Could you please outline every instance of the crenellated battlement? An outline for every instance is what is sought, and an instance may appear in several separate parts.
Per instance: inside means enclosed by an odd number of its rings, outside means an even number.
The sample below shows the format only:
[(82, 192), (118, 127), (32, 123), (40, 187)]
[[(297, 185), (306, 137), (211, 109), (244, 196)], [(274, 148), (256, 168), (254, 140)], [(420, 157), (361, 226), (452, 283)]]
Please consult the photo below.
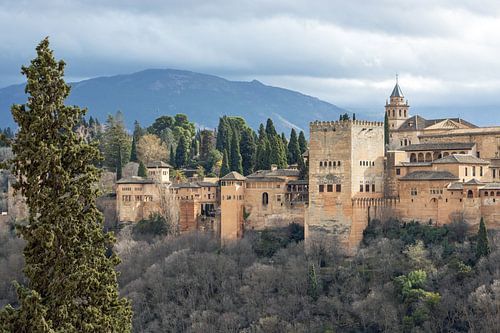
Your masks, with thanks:
[(354, 126), (373, 127), (383, 127), (385, 123), (381, 122), (362, 120), (343, 120), (339, 121), (315, 121), (310, 123), (310, 132), (319, 131), (330, 131), (343, 130), (351, 128)]

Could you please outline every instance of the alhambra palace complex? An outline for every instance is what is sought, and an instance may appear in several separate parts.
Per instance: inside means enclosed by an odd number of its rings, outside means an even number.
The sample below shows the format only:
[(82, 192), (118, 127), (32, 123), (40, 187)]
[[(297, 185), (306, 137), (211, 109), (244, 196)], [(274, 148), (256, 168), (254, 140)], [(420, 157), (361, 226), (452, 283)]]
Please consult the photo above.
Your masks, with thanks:
[(309, 150), (303, 155), (309, 166), (308, 180), (300, 180), (297, 168), (262, 170), (245, 177), (233, 171), (219, 179), (192, 179), (187, 183), (170, 183), (170, 166), (162, 161), (148, 165), (148, 178), (133, 177), (116, 182), (116, 215), (119, 222), (135, 222), (148, 217), (154, 212), (167, 211), (175, 205), (178, 215), (180, 231), (207, 230), (214, 232), (223, 242), (242, 238), (246, 230), (282, 227), (294, 222), (304, 225), (306, 243), (321, 240), (336, 242), (349, 249), (356, 248), (370, 219), (386, 219), (393, 217), (403, 221), (413, 220), (436, 225), (446, 224), (456, 220), (465, 220), (475, 231), (482, 217), (488, 228), (500, 228), (500, 126), (481, 128), (461, 119), (425, 119), (417, 115), (410, 117), (410, 108), (397, 82), (385, 106), (389, 128), (389, 144), (384, 143), (384, 122), (355, 121), (310, 122)]
[(389, 145), (384, 144), (384, 126), (383, 122), (355, 121), (311, 122), (310, 127), (309, 151), (304, 156), (309, 165), (309, 180), (300, 180), (297, 169), (275, 169), (259, 171), (245, 177), (233, 171), (217, 180), (170, 184), (168, 164), (158, 163), (148, 166), (149, 179), (132, 178), (118, 181), (116, 192), (118, 220), (123, 221), (137, 221), (158, 210), (162, 192), (169, 192), (179, 204), (180, 231), (203, 229), (215, 230), (224, 242), (242, 237), (245, 231), (285, 226), (293, 222), (304, 224), (306, 241), (332, 238), (348, 248), (355, 248), (362, 238), (363, 231), (370, 219), (395, 217), (403, 221), (415, 220), (439, 225), (463, 218), (475, 229), (482, 216), (489, 228), (500, 228), (500, 127), (481, 128), (461, 119), (439, 119), (427, 120), (419, 116), (410, 116), (408, 101), (404, 97), (397, 82), (385, 107), (389, 123)]

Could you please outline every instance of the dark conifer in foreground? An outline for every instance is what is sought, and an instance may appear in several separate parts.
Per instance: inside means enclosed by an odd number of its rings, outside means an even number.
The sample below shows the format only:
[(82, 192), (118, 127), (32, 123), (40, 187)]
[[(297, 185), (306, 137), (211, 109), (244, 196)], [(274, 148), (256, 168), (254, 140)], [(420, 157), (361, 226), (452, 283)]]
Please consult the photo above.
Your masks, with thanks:
[(388, 115), (389, 114), (385, 113), (384, 122), (384, 142), (386, 145), (389, 144), (389, 124)]
[(15, 155), (12, 161), (13, 171), (18, 180), (16, 188), (26, 199), (30, 213), (28, 226), (18, 228), (26, 242), (24, 253), (26, 264), (24, 272), (29, 282), (26, 287), (17, 287), (21, 306), (16, 309), (8, 306), (0, 312), (0, 332), (129, 332), (131, 328), (131, 310), (127, 300), (119, 297), (115, 267), (120, 260), (115, 256), (106, 257), (106, 251), (114, 242), (112, 235), (103, 232), (103, 218), (96, 206), (96, 184), (99, 178), (99, 172), (92, 162), (100, 157), (96, 146), (85, 143), (73, 130), (84, 111), (76, 107), (64, 106), (64, 100), (69, 95), (70, 87), (63, 80), (65, 62), (55, 60), (46, 37), (37, 47), (37, 56), (28, 67), (22, 67), (22, 73), (27, 76), (26, 92), (29, 96), (27, 104), (12, 106), (13, 116), (20, 128), (12, 147)]
[(235, 171), (241, 174), (243, 174), (242, 161), (242, 157), (240, 151), (240, 145), (238, 141), (238, 136), (235, 134), (232, 135), (231, 148), (231, 160), (230, 167), (232, 171)]

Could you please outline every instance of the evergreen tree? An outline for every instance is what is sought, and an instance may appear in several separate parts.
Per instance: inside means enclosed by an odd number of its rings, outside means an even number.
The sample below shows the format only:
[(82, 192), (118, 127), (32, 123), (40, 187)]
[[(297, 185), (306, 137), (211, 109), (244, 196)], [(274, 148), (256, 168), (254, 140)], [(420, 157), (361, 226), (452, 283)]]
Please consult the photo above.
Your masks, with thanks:
[(270, 168), (270, 152), (271, 154), (270, 144), (263, 124), (261, 124), (259, 128), (258, 144), (257, 145), (256, 155), (255, 170), (266, 170)]
[(243, 173), (242, 164), (242, 157), (240, 151), (240, 146), (238, 140), (238, 136), (235, 134), (232, 135), (231, 150), (231, 164), (230, 166), (232, 171), (235, 171), (241, 174)]
[(176, 166), (175, 157), (175, 153), (174, 146), (172, 145), (170, 145), (169, 160), (170, 164), (175, 167)]
[(318, 299), (319, 295), (319, 287), (318, 280), (314, 264), (311, 264), (309, 270), (308, 279), (309, 277), (308, 286), (308, 290), (307, 292), (310, 297), (315, 301)]
[(268, 117), (265, 130), (267, 135), (269, 139), (278, 135), (273, 123), (273, 121), (269, 118)]
[(229, 160), (227, 152), (227, 150), (224, 150), (222, 163), (219, 176), (222, 177), (226, 175), (231, 172), (229, 165)]
[(476, 256), (477, 260), (478, 259), (484, 256), (485, 257), (489, 255), (491, 250), (490, 249), (487, 233), (486, 227), (483, 218), (481, 218), (479, 228), (477, 239)]
[(147, 177), (147, 171), (146, 167), (142, 161), (139, 162), (138, 175), (140, 177), (145, 177), (143, 178)]
[(388, 115), (389, 114), (385, 113), (384, 122), (384, 141), (387, 146), (389, 143), (390, 135), (389, 128), (389, 124)]
[(220, 117), (217, 132), (216, 147), (222, 154), (224, 150), (230, 151), (231, 133), (231, 128), (227, 117), (225, 116), (221, 118)]
[(288, 146), (288, 163), (290, 164), (294, 164), (299, 163), (299, 159), (302, 159), (301, 155), (300, 148), (297, 136), (295, 129), (292, 128), (290, 135), (290, 140)]
[(352, 120), (355, 121), (356, 119), (356, 115), (357, 114), (353, 113)]
[(136, 137), (134, 136), (133, 135), (131, 147), (130, 161), (133, 162), (138, 162), (137, 153), (137, 146)]
[(299, 143), (300, 153), (301, 155), (307, 151), (307, 146), (308, 148), (306, 137), (305, 139), (305, 135), (303, 131), (302, 130), (299, 134), (298, 143)]
[(183, 136), (182, 136), (179, 141), (176, 151), (175, 156), (175, 167), (180, 168), (186, 165), (187, 165), (189, 156), (188, 145), (187, 139)]
[(37, 47), (37, 56), (28, 67), (22, 67), (22, 73), (27, 76), (26, 93), (30, 95), (27, 104), (12, 106), (12, 114), (20, 129), (12, 147), (15, 156), (12, 160), (12, 169), (18, 180), (16, 188), (26, 199), (30, 212), (28, 225), (18, 228), (26, 242), (24, 254), (26, 264), (24, 272), (29, 282), (27, 287), (18, 287), (20, 308), (14, 309), (9, 306), (0, 312), (0, 332), (131, 332), (131, 308), (127, 301), (119, 297), (115, 267), (120, 260), (114, 255), (106, 256), (106, 252), (114, 242), (112, 235), (103, 232), (103, 218), (96, 205), (97, 192), (95, 186), (99, 179), (99, 171), (91, 162), (99, 158), (99, 151), (95, 145), (88, 144), (80, 137), (73, 130), (84, 110), (71, 106), (64, 106), (64, 100), (69, 95), (70, 87), (63, 80), (65, 62), (55, 60), (46, 37)]
[(243, 174), (248, 175), (254, 172), (256, 150), (257, 148), (254, 138), (254, 133), (252, 129), (246, 128), (241, 134), (240, 150), (242, 159)]
[(104, 134), (103, 141), (104, 165), (108, 167), (112, 170), (116, 170), (118, 166), (118, 162), (119, 154), (121, 157), (121, 165), (124, 165), (128, 163), (131, 155), (131, 139), (126, 131), (121, 112), (117, 112), (116, 116), (109, 116), (106, 123), (106, 130)]
[(116, 170), (116, 180), (120, 180), (122, 177), (123, 166), (122, 165), (122, 156), (121, 149), (122, 148), (118, 147), (118, 156)]
[(308, 179), (308, 170), (309, 172), (308, 161), (307, 164), (301, 156), (298, 161), (299, 173), (299, 178), (302, 179)]

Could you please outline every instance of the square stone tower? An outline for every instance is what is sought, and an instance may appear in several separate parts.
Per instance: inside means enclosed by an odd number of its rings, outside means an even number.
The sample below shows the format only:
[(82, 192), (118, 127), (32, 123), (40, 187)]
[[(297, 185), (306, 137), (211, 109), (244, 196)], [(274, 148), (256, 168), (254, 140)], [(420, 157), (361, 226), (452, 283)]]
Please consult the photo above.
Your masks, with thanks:
[(309, 166), (309, 206), (306, 215), (305, 232), (306, 242), (309, 246), (313, 242), (324, 242), (330, 245), (338, 241), (343, 248), (355, 248), (361, 239), (360, 237), (368, 219), (368, 211), (364, 217), (365, 212), (357, 210), (354, 199), (374, 199), (383, 198), (384, 188), (384, 126), (382, 122), (357, 121), (315, 122), (310, 124)]

